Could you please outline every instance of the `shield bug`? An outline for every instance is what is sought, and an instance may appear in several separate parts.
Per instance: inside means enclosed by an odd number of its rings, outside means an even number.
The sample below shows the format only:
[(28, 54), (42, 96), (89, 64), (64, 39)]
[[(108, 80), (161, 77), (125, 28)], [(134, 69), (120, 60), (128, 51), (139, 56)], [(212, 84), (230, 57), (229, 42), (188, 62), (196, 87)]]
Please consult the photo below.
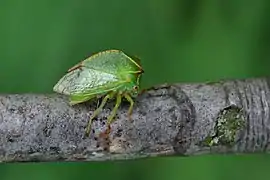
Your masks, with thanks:
[(116, 103), (111, 113), (107, 119), (109, 125), (113, 122), (123, 97), (131, 104), (128, 110), (128, 116), (130, 120), (134, 103), (133, 99), (139, 94), (140, 78), (143, 72), (144, 72), (138, 60), (130, 57), (120, 50), (105, 50), (107, 51), (100, 52), (91, 56), (69, 69), (66, 75), (61, 78), (53, 88), (55, 92), (69, 96), (69, 101), (70, 105), (73, 105), (91, 100), (95, 98), (103, 98), (87, 123), (85, 134), (89, 137), (92, 121), (101, 111), (104, 107), (107, 101), (114, 98), (116, 99)]

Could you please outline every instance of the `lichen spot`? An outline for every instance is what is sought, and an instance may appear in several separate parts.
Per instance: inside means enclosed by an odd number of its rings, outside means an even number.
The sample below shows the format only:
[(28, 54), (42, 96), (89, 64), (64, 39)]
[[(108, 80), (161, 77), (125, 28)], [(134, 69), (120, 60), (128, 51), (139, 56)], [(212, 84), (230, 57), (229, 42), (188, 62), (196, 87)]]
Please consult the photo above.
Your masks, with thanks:
[(243, 109), (233, 105), (230, 106), (225, 108), (220, 111), (217, 117), (216, 122), (214, 129), (214, 135), (210, 136), (209, 136), (205, 139), (206, 143), (208, 146), (221, 145), (230, 146), (234, 145), (241, 130), (243, 130), (245, 125), (245, 118), (244, 114)]

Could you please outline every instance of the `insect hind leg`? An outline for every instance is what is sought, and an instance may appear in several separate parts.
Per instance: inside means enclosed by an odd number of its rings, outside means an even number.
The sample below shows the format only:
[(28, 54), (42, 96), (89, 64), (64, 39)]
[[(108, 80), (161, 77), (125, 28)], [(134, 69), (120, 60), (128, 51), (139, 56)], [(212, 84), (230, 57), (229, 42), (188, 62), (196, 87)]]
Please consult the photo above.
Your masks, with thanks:
[(104, 100), (102, 100), (100, 105), (93, 113), (93, 114), (89, 120), (86, 128), (85, 135), (88, 136), (89, 136), (90, 132), (93, 119), (99, 114), (105, 105), (108, 100), (109, 99), (113, 98), (114, 94), (113, 92), (108, 94), (102, 99)]

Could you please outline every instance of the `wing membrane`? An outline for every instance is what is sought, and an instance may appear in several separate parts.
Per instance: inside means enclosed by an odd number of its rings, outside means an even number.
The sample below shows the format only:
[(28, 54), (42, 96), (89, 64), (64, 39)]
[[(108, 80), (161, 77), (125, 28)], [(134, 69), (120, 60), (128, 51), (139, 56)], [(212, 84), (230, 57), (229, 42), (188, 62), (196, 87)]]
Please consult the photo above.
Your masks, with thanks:
[(79, 94), (91, 94), (91, 92), (99, 93), (102, 91), (106, 91), (106, 89), (110, 89), (118, 84), (121, 84), (121, 82), (115, 75), (103, 72), (97, 71), (97, 70), (84, 67), (81, 67), (81, 68), (71, 71), (61, 78), (58, 82), (54, 87), (53, 90), (59, 93), (66, 94), (64, 95)]

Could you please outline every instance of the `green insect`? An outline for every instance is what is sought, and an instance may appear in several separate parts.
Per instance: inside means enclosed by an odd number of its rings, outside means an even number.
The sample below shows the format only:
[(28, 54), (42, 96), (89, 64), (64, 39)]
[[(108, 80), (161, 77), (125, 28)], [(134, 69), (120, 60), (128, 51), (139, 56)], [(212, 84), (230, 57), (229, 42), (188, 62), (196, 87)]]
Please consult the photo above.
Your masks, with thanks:
[(136, 61), (121, 51), (119, 50), (107, 50), (93, 55), (76, 65), (68, 70), (67, 74), (63, 76), (53, 88), (55, 92), (69, 96), (70, 105), (73, 105), (97, 98), (103, 98), (98, 107), (93, 113), (87, 125), (85, 134), (89, 137), (92, 121), (101, 111), (109, 99), (116, 98), (116, 103), (110, 115), (107, 119), (109, 125), (113, 122), (123, 97), (131, 104), (128, 110), (128, 117), (131, 118), (131, 116), (134, 104), (133, 98), (137, 96), (139, 92), (140, 78), (144, 71), (138, 61)]

